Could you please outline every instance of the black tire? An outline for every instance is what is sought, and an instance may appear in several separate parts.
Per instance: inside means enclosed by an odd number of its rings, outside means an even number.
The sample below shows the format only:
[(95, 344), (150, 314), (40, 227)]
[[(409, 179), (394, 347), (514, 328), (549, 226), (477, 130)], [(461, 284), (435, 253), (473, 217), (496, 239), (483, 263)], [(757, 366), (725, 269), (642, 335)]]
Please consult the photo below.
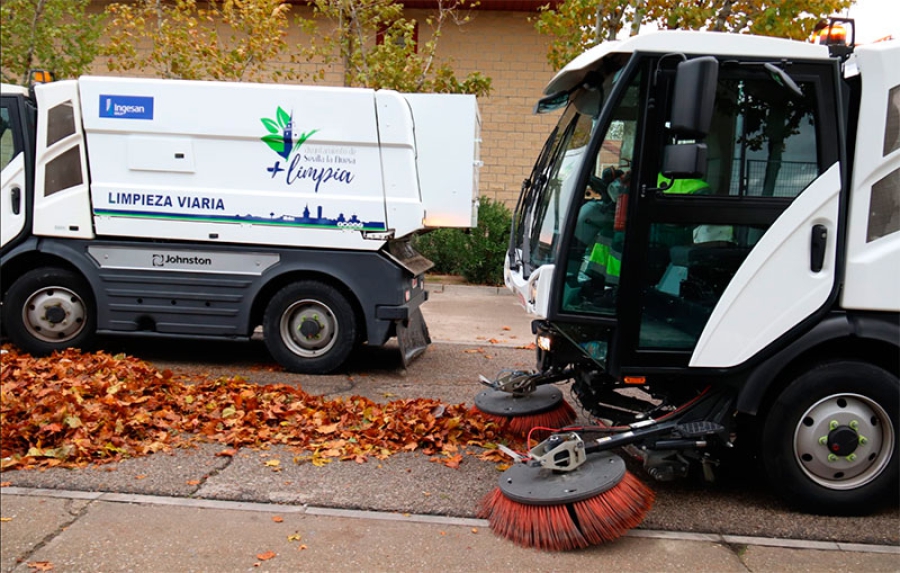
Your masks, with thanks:
[(767, 416), (763, 427), (761, 455), (772, 487), (790, 503), (810, 512), (847, 515), (867, 513), (897, 498), (900, 469), (900, 453), (898, 435), (898, 411), (900, 407), (900, 383), (895, 375), (871, 364), (849, 361), (825, 363), (805, 373), (792, 382), (777, 399)]
[(350, 304), (344, 296), (332, 286), (315, 281), (301, 281), (282, 288), (270, 301), (265, 312), (263, 324), (265, 342), (271, 354), (283, 367), (292, 372), (311, 374), (326, 374), (342, 366), (354, 348), (357, 337), (356, 317)]
[(4, 307), (5, 330), (11, 341), (22, 350), (37, 356), (47, 355), (55, 351), (70, 348), (88, 350), (94, 345), (96, 326), (96, 307), (91, 289), (81, 275), (60, 268), (48, 267), (29, 271), (13, 283), (9, 289)]

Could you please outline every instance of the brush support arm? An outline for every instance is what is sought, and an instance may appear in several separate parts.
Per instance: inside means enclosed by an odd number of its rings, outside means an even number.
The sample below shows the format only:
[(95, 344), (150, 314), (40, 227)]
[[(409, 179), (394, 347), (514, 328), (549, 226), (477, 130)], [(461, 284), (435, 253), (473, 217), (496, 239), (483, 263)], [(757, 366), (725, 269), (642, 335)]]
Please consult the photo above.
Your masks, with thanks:
[(492, 381), (483, 376), (480, 377), (480, 382), (484, 385), (495, 390), (517, 395), (525, 395), (533, 392), (539, 386), (558, 382), (570, 379), (574, 374), (573, 369), (564, 369), (562, 370), (551, 370), (539, 372), (509, 371), (502, 373)]
[(660, 436), (665, 440), (654, 441), (654, 448), (673, 449), (681, 449), (706, 446), (704, 437), (718, 433), (722, 430), (722, 426), (711, 422), (694, 422), (683, 424), (672, 422), (658, 422), (653, 419), (630, 426), (628, 430), (586, 442), (577, 432), (566, 432), (553, 434), (530, 451), (528, 457), (524, 460), (527, 464), (555, 471), (569, 472), (584, 464), (588, 455), (607, 451)]

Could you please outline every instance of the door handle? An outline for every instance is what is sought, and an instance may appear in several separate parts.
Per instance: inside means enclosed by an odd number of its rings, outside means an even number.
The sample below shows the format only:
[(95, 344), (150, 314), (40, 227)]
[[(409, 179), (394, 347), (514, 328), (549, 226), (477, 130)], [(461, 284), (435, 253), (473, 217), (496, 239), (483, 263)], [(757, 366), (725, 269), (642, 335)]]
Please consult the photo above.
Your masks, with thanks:
[(813, 226), (811, 235), (810, 254), (810, 268), (812, 272), (817, 273), (821, 271), (824, 265), (825, 255), (827, 243), (827, 229), (824, 225), (818, 224)]
[(21, 189), (18, 187), (13, 187), (11, 190), (11, 208), (14, 215), (20, 214), (21, 208)]

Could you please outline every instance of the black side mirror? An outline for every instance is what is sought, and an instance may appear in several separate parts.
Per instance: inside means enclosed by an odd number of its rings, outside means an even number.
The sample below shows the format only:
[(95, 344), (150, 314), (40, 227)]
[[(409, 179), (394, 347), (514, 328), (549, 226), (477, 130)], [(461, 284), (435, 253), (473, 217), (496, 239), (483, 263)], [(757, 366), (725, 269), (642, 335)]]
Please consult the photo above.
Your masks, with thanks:
[(708, 134), (711, 122), (718, 76), (718, 62), (712, 55), (683, 61), (677, 65), (670, 119), (670, 129), (683, 139), (692, 139), (703, 138)]
[(702, 143), (691, 143), (689, 144), (672, 144), (665, 147), (663, 162), (662, 175), (668, 179), (701, 179), (705, 177), (707, 165), (707, 145)]

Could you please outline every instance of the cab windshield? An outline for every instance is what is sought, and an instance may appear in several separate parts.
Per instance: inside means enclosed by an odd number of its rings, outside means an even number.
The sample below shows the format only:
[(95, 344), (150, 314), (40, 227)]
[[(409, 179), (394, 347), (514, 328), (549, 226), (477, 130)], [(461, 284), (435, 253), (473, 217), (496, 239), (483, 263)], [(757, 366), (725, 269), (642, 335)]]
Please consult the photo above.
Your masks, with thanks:
[(612, 72), (585, 87), (581, 87), (569, 94), (567, 106), (545, 144), (529, 179), (525, 181), (514, 219), (514, 225), (510, 253), (511, 266), (521, 271), (524, 279), (528, 277), (535, 268), (555, 262), (559, 242), (564, 229), (567, 211), (572, 201), (572, 195), (577, 191), (576, 184), (598, 116), (614, 83), (616, 74)]

